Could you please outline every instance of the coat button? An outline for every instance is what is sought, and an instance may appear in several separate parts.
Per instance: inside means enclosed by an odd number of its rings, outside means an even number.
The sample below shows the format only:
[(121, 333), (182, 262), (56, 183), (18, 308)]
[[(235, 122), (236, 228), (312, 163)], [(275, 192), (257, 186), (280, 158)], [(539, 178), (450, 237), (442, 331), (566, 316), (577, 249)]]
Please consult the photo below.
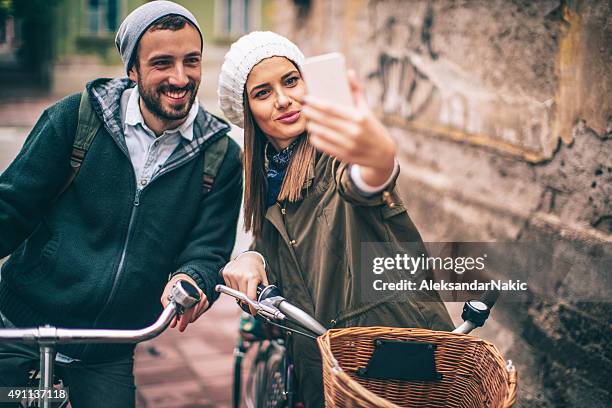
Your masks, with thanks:
[(296, 241), (294, 240), (290, 240), (289, 243), (291, 246), (295, 246), (296, 245)]
[(387, 191), (384, 191), (382, 195), (384, 203), (385, 202), (386, 202), (389, 208), (394, 208), (396, 205), (392, 200), (391, 194)]
[(281, 208), (281, 214), (286, 215), (286, 209), (285, 208)]

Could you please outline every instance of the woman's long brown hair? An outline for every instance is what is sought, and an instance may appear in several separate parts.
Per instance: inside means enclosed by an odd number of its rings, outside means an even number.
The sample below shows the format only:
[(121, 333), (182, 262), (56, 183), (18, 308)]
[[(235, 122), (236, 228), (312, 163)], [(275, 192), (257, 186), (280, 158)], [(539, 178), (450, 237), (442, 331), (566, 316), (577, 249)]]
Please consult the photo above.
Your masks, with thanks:
[[(255, 122), (251, 113), (246, 92), (243, 96), (244, 106), (244, 158), (245, 180), (244, 205), (245, 221), (245, 229), (252, 232), (255, 237), (261, 236), (266, 211), (267, 182), (265, 164), (265, 147), (268, 142), (266, 137)], [(295, 202), (302, 198), (302, 188), (308, 176), (308, 169), (316, 151), (308, 141), (308, 135), (304, 134), (295, 148), (284, 178), (277, 201)]]

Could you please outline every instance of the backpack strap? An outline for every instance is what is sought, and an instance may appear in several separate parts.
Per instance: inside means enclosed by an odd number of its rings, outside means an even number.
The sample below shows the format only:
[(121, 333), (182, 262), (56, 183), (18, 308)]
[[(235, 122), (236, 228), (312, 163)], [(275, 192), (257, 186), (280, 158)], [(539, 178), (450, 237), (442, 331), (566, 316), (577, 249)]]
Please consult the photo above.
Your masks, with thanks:
[(101, 122), (94, 111), (89, 100), (89, 94), (86, 88), (81, 95), (78, 116), (78, 121), (70, 161), (71, 170), (67, 179), (59, 193), (57, 194), (56, 199), (64, 193), (76, 177), (87, 152), (93, 141), (101, 125)]
[(229, 136), (225, 135), (212, 143), (204, 152), (203, 165), (203, 171), (202, 190), (204, 197), (212, 190), (215, 178), (221, 166), (227, 150), (229, 141)]

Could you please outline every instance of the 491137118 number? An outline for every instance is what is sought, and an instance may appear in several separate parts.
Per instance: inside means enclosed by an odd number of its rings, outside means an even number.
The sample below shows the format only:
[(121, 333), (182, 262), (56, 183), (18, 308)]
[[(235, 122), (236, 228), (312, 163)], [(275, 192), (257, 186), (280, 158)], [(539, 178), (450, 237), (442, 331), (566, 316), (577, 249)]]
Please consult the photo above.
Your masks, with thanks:
[(61, 388), (41, 389), (29, 387), (0, 387), (0, 402), (13, 402), (20, 401), (24, 399), (29, 400), (35, 400), (41, 398), (45, 398), (54, 401), (65, 401), (68, 397), (68, 388)]

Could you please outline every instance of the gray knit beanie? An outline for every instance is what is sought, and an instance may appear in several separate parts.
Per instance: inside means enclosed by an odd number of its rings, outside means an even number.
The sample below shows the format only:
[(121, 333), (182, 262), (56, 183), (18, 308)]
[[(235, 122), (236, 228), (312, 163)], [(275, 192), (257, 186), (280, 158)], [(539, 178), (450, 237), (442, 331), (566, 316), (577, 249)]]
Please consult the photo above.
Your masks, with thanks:
[(184, 7), (171, 1), (162, 0), (158, 0), (144, 4), (133, 11), (127, 16), (120, 26), (115, 39), (115, 43), (120, 54), (128, 75), (135, 56), (139, 40), (146, 31), (154, 22), (162, 17), (169, 15), (178, 15), (183, 17), (190, 21), (197, 29), (200, 35), (202, 42), (202, 48), (204, 40), (201, 29), (196, 19), (191, 12)]
[(244, 107), (243, 94), (246, 81), (253, 67), (263, 60), (275, 56), (285, 57), (294, 63), (300, 70), (305, 58), (303, 54), (295, 44), (286, 38), (276, 33), (267, 31), (256, 31), (245, 35), (232, 44), (226, 55), (220, 72), (218, 90), (219, 105), (226, 118), (240, 128), (244, 128)]

